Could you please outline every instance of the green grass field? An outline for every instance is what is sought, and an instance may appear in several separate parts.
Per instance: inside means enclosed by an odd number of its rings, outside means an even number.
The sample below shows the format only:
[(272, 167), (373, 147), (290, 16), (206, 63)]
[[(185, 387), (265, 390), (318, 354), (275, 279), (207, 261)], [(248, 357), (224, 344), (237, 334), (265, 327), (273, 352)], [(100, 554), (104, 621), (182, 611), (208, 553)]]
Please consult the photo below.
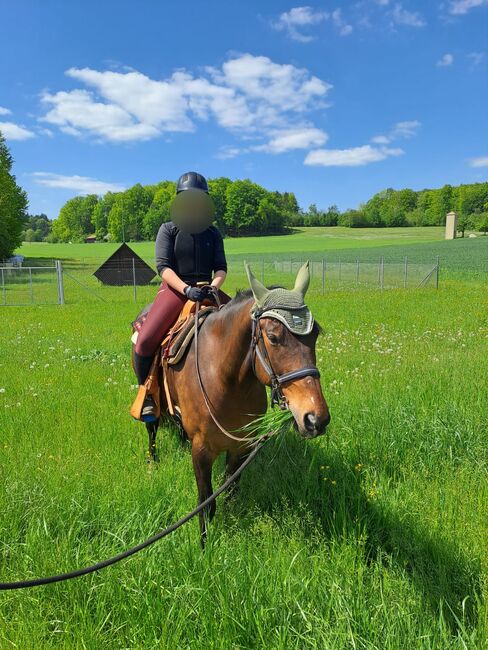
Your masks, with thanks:
[[(384, 257), (444, 250), (443, 280), (439, 288), (379, 291), (366, 288), (330, 290), (324, 296), (313, 286), (307, 301), (324, 329), (318, 343), (318, 364), (333, 419), (325, 437), (306, 442), (291, 431), (270, 442), (243, 477), (241, 491), (232, 504), (219, 503), (206, 552), (200, 551), (196, 521), (123, 564), (71, 582), (24, 591), (0, 593), (0, 648), (229, 648), (406, 649), (486, 648), (488, 643), (488, 425), (488, 359), (487, 238), (443, 243), (439, 229), (407, 229), (397, 232), (357, 233), (358, 241), (337, 230), (333, 238), (314, 233), (227, 242), (227, 249), (241, 265), (242, 258), (266, 254), (295, 258), (338, 251), (352, 258), (384, 249)], [(55, 573), (100, 560), (144, 539), (194, 508), (196, 493), (189, 450), (180, 446), (171, 427), (159, 432), (160, 466), (145, 465), (146, 436), (143, 426), (130, 420), (128, 410), (135, 391), (129, 356), (129, 323), (155, 287), (147, 287), (138, 296), (138, 304), (120, 298), (118, 288), (108, 289), (107, 302), (70, 300), (69, 304), (4, 308), (0, 368), (0, 582)], [(21, 248), (23, 255), (77, 260), (109, 254), (109, 245), (31, 245)], [(229, 277), (229, 291), (244, 284), (242, 270)], [(134, 245), (151, 260), (152, 244)]]

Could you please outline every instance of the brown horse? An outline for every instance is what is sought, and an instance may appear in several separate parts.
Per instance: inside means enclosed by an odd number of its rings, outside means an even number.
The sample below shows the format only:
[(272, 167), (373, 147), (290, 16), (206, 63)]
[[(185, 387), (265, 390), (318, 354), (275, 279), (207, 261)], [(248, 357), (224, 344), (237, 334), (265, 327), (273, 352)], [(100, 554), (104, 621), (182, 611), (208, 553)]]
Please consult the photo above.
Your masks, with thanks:
[[(212, 494), (212, 466), (219, 454), (226, 451), (226, 475), (232, 474), (241, 464), (250, 450), (248, 442), (239, 440), (245, 436), (242, 428), (267, 411), (267, 395), (265, 386), (271, 386), (274, 399), (284, 408), (289, 408), (299, 431), (304, 438), (313, 438), (323, 433), (330, 420), (328, 408), (323, 395), (316, 366), (315, 347), (319, 329), (303, 301), (309, 282), (308, 262), (300, 269), (293, 291), (266, 288), (247, 270), (252, 289), (239, 293), (224, 307), (208, 316), (197, 337), (198, 372), (195, 363), (195, 339), (179, 363), (169, 368), (167, 378), (170, 395), (181, 411), (181, 424), (192, 445), (192, 458), (200, 503)], [(200, 529), (203, 542), (206, 534), (206, 522), (213, 518), (216, 508), (214, 501), (205, 513), (200, 513)], [(296, 335), (291, 318), (301, 320), (297, 314), (310, 318), (304, 334)], [(155, 455), (155, 437), (159, 422), (148, 426), (151, 455)], [(161, 404), (164, 405), (164, 391), (161, 391)]]

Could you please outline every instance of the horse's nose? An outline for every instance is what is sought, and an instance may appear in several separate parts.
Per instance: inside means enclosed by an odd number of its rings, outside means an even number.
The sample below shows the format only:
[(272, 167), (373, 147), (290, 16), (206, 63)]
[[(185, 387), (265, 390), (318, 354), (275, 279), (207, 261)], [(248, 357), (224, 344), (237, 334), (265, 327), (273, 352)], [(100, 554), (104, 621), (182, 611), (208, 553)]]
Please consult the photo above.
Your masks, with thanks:
[(330, 421), (330, 415), (328, 410), (325, 415), (322, 419), (317, 416), (315, 412), (309, 412), (305, 414), (304, 419), (304, 426), (307, 432), (311, 435), (315, 436), (323, 433), (326, 427)]

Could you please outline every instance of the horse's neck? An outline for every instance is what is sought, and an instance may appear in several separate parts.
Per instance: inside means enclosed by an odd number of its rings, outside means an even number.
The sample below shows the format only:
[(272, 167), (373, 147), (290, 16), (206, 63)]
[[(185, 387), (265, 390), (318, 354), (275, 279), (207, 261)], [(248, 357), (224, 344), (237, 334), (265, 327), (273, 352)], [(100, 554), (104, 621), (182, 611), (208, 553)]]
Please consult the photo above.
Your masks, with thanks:
[(219, 313), (214, 322), (215, 332), (218, 337), (218, 357), (225, 366), (225, 372), (242, 382), (252, 374), (250, 349), (251, 345), (252, 323), (250, 316), (250, 311), (253, 300), (249, 299), (238, 305), (230, 304), (228, 310), (224, 307)]

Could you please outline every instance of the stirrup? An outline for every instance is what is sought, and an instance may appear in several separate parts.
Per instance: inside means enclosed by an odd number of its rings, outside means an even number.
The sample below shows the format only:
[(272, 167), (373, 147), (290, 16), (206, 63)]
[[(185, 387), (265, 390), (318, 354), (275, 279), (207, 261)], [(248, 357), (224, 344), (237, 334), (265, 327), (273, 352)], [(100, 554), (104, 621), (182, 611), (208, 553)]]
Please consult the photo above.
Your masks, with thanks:
[(141, 420), (146, 423), (155, 422), (157, 419), (156, 414), (155, 416), (156, 405), (152, 395), (147, 395), (144, 402), (141, 412)]

